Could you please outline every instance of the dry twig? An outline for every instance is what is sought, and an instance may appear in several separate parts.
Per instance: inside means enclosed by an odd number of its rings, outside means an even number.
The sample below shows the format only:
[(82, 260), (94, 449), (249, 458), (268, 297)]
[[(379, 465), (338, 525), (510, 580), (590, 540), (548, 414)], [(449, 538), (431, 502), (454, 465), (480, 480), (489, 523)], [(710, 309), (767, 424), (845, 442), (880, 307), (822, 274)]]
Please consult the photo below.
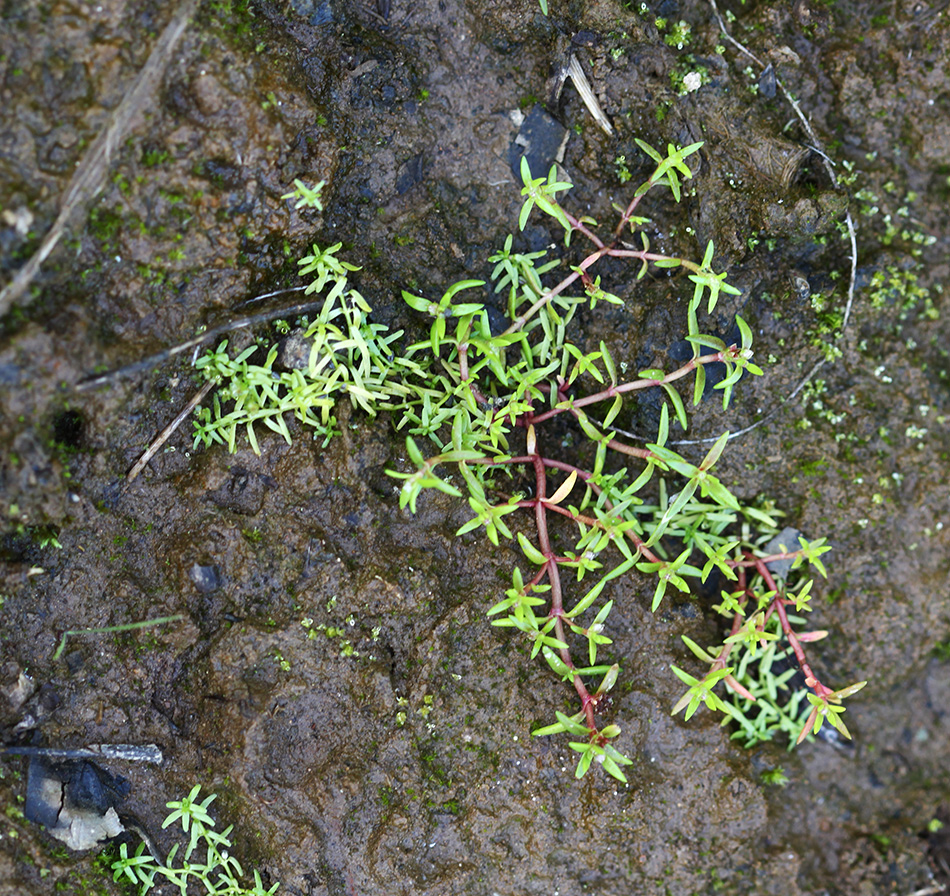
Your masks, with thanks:
[(43, 263), (56, 246), (73, 214), (84, 207), (101, 189), (114, 151), (130, 128), (136, 115), (147, 103), (153, 90), (198, 4), (198, 0), (184, 0), (158, 39), (147, 61), (112, 115), (109, 124), (98, 135), (77, 168), (63, 196), (60, 213), (36, 251), (10, 282), (0, 292), (0, 319), (4, 316), (14, 304), (23, 298)]
[(127, 473), (126, 482), (130, 483), (134, 480), (158, 451), (193, 410), (208, 394), (215, 384), (214, 380), (208, 380), (192, 397), (171, 423), (162, 430), (139, 459)]

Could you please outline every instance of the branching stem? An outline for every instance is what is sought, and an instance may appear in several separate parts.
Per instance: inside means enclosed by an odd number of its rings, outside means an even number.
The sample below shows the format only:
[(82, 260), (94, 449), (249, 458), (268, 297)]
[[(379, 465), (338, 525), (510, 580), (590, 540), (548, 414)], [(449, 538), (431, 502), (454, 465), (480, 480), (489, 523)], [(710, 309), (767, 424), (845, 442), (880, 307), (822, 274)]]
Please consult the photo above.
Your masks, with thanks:
[[(548, 559), (541, 571), (546, 571), (551, 590), (549, 617), (555, 620), (554, 630), (556, 638), (564, 644), (568, 644), (563, 621), (564, 615), (563, 594), (557, 557), (551, 547), (547, 523), (547, 508), (558, 509), (556, 505), (546, 503), (547, 489), (546, 461), (536, 449), (529, 457), (535, 472), (536, 496), (529, 504), (534, 506), (536, 524), (540, 551)], [(595, 704), (581, 677), (573, 674), (572, 682), (581, 701), (588, 728), (593, 735), (597, 730), (594, 712)], [(563, 647), (558, 650), (561, 659), (569, 669), (575, 669), (569, 647)]]
[(792, 628), (785, 609), (785, 604), (790, 602), (785, 599), (783, 593), (778, 587), (772, 575), (762, 559), (756, 558), (755, 568), (762, 577), (768, 589), (777, 593), (773, 603), (783, 631), (793, 650), (800, 668), (806, 679), (806, 684), (814, 690), (817, 696), (822, 697), (834, 693), (833, 689), (827, 687), (818, 680), (807, 661), (806, 655), (796, 634)]

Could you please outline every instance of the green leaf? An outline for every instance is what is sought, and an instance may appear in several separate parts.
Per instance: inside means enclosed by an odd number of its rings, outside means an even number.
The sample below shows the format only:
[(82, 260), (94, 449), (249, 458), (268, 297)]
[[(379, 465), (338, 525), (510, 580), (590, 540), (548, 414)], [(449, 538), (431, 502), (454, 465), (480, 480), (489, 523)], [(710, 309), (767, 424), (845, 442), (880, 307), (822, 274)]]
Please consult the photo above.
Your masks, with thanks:
[(690, 479), (669, 506), (656, 526), (647, 543), (647, 547), (656, 543), (676, 516), (692, 497), (698, 486), (698, 479)]
[(658, 435), (656, 443), (657, 448), (665, 445), (668, 437), (669, 427), (669, 413), (668, 406), (664, 403), (661, 410)]
[(697, 366), (695, 373), (693, 403), (694, 406), (698, 406), (705, 394), (706, 374), (704, 366)]
[(622, 395), (616, 395), (610, 409), (608, 411), (603, 421), (603, 426), (608, 429), (612, 423), (616, 418), (623, 406)]
[(604, 365), (609, 377), (611, 385), (616, 385), (617, 381), (617, 371), (613, 360), (604, 342), (602, 340), (599, 346)]
[(673, 405), (675, 416), (684, 430), (688, 429), (688, 423), (684, 404), (681, 397), (672, 384), (665, 382), (662, 386), (670, 400), (671, 404)]
[(710, 449), (701, 463), (698, 469), (705, 471), (711, 469), (721, 455), (729, 438), (730, 434), (728, 430), (721, 435)]
[(566, 732), (580, 736), (586, 736), (590, 733), (587, 728), (580, 723), (584, 717), (584, 713), (580, 712), (570, 717), (560, 712), (556, 712), (555, 714), (559, 721), (555, 724), (536, 729), (532, 731), (532, 736), (544, 736)]
[[(444, 309), (448, 307), (453, 297), (459, 292), (466, 289), (477, 288), (485, 285), (485, 281), (479, 280), (463, 280), (452, 284), (444, 294), (439, 304), (440, 308)], [(482, 306), (479, 304), (474, 306), (472, 310), (459, 313), (474, 313), (475, 310), (479, 310)], [(458, 309), (453, 309), (458, 313)]]
[(684, 671), (675, 666), (671, 665), (670, 668), (679, 679), (689, 686), (694, 687), (700, 684), (699, 680), (693, 677)]
[(710, 663), (714, 662), (715, 658), (701, 648), (693, 641), (685, 635), (681, 635), (681, 638), (693, 654), (705, 662)]
[(548, 560), (541, 551), (537, 549), (523, 533), (517, 532), (517, 538), (520, 546), (523, 552), (529, 561), (539, 566), (545, 566), (548, 562)]
[(752, 343), (753, 337), (751, 329), (745, 321), (738, 315), (736, 315), (735, 320), (740, 332), (741, 340), (741, 345), (743, 349), (748, 349)]
[(625, 776), (615, 761), (608, 756), (604, 756), (602, 763), (604, 770), (613, 777), (624, 784), (628, 783)]
[(658, 163), (664, 161), (658, 151), (644, 141), (638, 138), (634, 138), (634, 141), (641, 150), (652, 159)]
[(651, 612), (655, 613), (662, 601), (668, 583), (666, 579), (659, 579), (653, 597), (651, 604)]
[(606, 579), (601, 579), (595, 586), (588, 591), (567, 615), (570, 618), (574, 618), (591, 606), (607, 584)]
[(698, 347), (705, 347), (710, 348), (717, 352), (725, 352), (727, 347), (724, 341), (716, 337), (700, 334), (690, 335), (686, 337), (687, 341)]
[(601, 695), (610, 691), (617, 681), (619, 673), (619, 664), (615, 663), (608, 669), (596, 691), (596, 695)]
[(582, 744), (570, 743), (569, 746), (576, 750), (583, 749), (583, 751), (575, 771), (575, 777), (578, 779), (583, 778), (590, 766), (594, 755), (592, 745), (588, 744), (586, 745)]
[(570, 717), (557, 710), (555, 714), (558, 721), (564, 731), (578, 736), (588, 736), (590, 732), (586, 726), (580, 722), (584, 717), (584, 713), (579, 713), (574, 716)]
[(727, 488), (715, 477), (707, 474), (701, 484), (703, 496), (710, 496), (719, 504), (724, 507), (737, 511), (741, 509), (737, 500)]
[(423, 297), (417, 296), (403, 290), (402, 297), (407, 304), (415, 310), (423, 313), (434, 314), (437, 310), (437, 306), (433, 303)]
[(866, 686), (867, 680), (856, 683), (834, 692), (828, 695), (828, 699), (834, 701), (840, 701), (856, 693)]
[(557, 674), (565, 681), (572, 681), (576, 673), (549, 647), (545, 645), (541, 650), (542, 654), (550, 667)]
[(406, 444), (407, 452), (411, 460), (417, 467), (421, 467), (426, 463), (421, 452), (411, 437), (407, 437)]

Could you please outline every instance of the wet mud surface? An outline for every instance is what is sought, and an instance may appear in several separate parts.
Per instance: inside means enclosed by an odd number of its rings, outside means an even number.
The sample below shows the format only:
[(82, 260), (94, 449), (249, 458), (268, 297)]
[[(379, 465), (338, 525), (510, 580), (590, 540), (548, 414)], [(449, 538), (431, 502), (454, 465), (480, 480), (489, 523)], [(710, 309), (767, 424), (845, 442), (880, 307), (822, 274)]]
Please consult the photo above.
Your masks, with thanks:
[[(199, 783), (219, 793), (218, 816), (236, 826), (235, 852), (290, 894), (786, 894), (907, 894), (946, 882), (950, 815), (950, 496), (950, 305), (946, 296), (950, 159), (950, 18), (939, 4), (729, 4), (722, 9), (733, 35), (775, 71), (801, 105), (845, 184), (836, 191), (791, 109), (757, 67), (724, 40), (706, 2), (557, 4), (546, 19), (532, 0), (392, 4), (387, 19), (364, 3), (204, 3), (168, 59), (155, 91), (110, 157), (107, 178), (70, 225), (30, 290), (0, 324), (0, 731), (7, 742), (159, 743), (163, 766), (110, 765), (133, 782), (127, 807), (162, 845), (165, 804)], [(490, 274), (488, 258), (515, 226), (521, 196), (510, 166), (519, 115), (542, 103), (573, 35), (587, 32), (577, 49), (615, 134), (602, 133), (570, 86), (549, 110), (565, 129), (564, 169), (575, 185), (567, 204), (603, 222), (649, 171), (634, 142), (706, 142), (692, 192), (681, 205), (653, 203), (657, 245), (696, 258), (709, 238), (742, 295), (724, 298), (710, 327), (727, 331), (737, 311), (752, 324), (766, 376), (741, 385), (729, 413), (707, 401), (693, 415), (694, 438), (769, 420), (730, 444), (719, 473), (741, 498), (769, 497), (795, 527), (834, 546), (814, 617), (831, 635), (810, 653), (830, 681), (871, 680), (848, 707), (854, 746), (772, 744), (746, 752), (703, 710), (687, 723), (669, 712), (681, 690), (668, 665), (689, 665), (681, 634), (701, 642), (713, 632), (698, 599), (675, 598), (651, 615), (649, 582), (632, 576), (613, 583), (612, 652), (628, 682), (610, 709), (632, 764), (627, 788), (597, 773), (577, 782), (563, 738), (531, 739), (530, 730), (567, 705), (564, 687), (485, 617), (520, 553), (452, 534), (468, 519), (467, 508), (443, 495), (426, 495), (415, 517), (400, 509), (389, 470), (406, 462), (390, 420), (341, 411), (342, 435), (330, 443), (262, 438), (261, 451), (193, 450), (187, 423), (132, 484), (124, 473), (201, 384), (185, 357), (87, 393), (75, 388), (85, 375), (134, 361), (246, 312), (253, 296), (297, 285), (295, 263), (313, 241), (340, 242), (381, 322), (411, 327), (399, 290), (439, 295), (451, 281)], [(167, 4), (6, 3), (0, 35), (0, 276), (9, 281), (55, 219), (70, 176), (170, 19)], [(9, 757), (0, 761), (0, 894), (119, 892), (108, 878), (22, 820), (23, 764)], [(604, 273), (627, 303), (585, 318), (579, 339), (609, 336), (615, 356), (641, 368), (665, 360), (693, 286), (673, 277), (640, 283), (619, 266)], [(824, 352), (847, 302), (850, 256), (839, 226), (849, 209), (857, 226), (857, 289), (846, 332), (812, 382), (779, 407)], [(179, 614), (180, 622), (127, 633), (74, 635), (54, 661), (62, 632)], [(326, 182), (324, 212), (297, 211), (283, 198), (295, 179)], [(554, 235), (534, 220), (522, 245), (541, 249)], [(656, 417), (647, 402), (626, 422), (644, 431)], [(666, 40), (681, 21), (691, 32), (682, 49)], [(690, 72), (702, 78), (698, 91), (680, 92)], [(780, 766), (786, 786), (764, 782)], [(633, 178), (621, 184), (621, 154)]]

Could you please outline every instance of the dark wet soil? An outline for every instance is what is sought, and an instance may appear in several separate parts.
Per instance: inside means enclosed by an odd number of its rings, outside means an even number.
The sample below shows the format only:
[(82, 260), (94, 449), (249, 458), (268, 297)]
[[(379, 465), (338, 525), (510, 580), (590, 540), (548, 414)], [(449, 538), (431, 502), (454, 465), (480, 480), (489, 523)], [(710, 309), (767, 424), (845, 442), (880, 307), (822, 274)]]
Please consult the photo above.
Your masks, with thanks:
[[(950, 165), (950, 15), (940, 3), (724, 3), (729, 28), (796, 96), (843, 183), (836, 190), (791, 108), (757, 67), (724, 40), (705, 1), (551, 3), (547, 19), (534, 0), (392, 3), (387, 20), (370, 4), (208, 0), (167, 59), (157, 87), (109, 158), (108, 176), (0, 326), (0, 733), (7, 744), (40, 734), (46, 744), (160, 743), (163, 767), (116, 766), (134, 785), (127, 807), (160, 841), (164, 804), (199, 783), (219, 793), (219, 816), (237, 826), (236, 851), (289, 894), (834, 894), (935, 893), (948, 876), (945, 824), (950, 822), (950, 582), (948, 208)], [(698, 437), (749, 424), (779, 406), (826, 350), (835, 357), (772, 418), (730, 445), (719, 470), (741, 497), (770, 497), (792, 525), (835, 546), (814, 616), (831, 635), (813, 654), (831, 681), (871, 680), (847, 712), (855, 745), (742, 748), (704, 711), (686, 723), (668, 713), (680, 690), (669, 663), (690, 664), (679, 637), (707, 638), (713, 624), (685, 597), (649, 613), (649, 583), (633, 577), (614, 583), (613, 652), (630, 684), (612, 703), (622, 746), (634, 759), (627, 788), (600, 774), (575, 782), (565, 742), (529, 736), (567, 700), (561, 685), (484, 617), (517, 556), (453, 534), (468, 511), (443, 495), (426, 496), (416, 517), (400, 510), (388, 470), (404, 453), (389, 421), (343, 412), (343, 435), (329, 444), (263, 438), (262, 453), (193, 450), (186, 424), (131, 485), (124, 473), (200, 385), (186, 358), (84, 394), (75, 385), (93, 371), (129, 363), (246, 312), (249, 298), (288, 286), (311, 240), (342, 243), (380, 320), (406, 326), (400, 289), (438, 294), (455, 279), (488, 275), (488, 258), (515, 226), (520, 192), (510, 167), (517, 115), (546, 100), (549, 76), (579, 31), (581, 58), (616, 134), (602, 133), (570, 86), (550, 112), (566, 127), (570, 206), (602, 221), (648, 170), (633, 138), (659, 145), (706, 140), (694, 189), (680, 208), (662, 201), (650, 209), (662, 247), (695, 258), (709, 238), (743, 294), (723, 302), (711, 327), (727, 330), (737, 310), (753, 325), (766, 376), (740, 387), (728, 415), (704, 403), (692, 425)], [(171, 13), (167, 4), (41, 2), (4, 4), (0, 49), (0, 276), (9, 281), (54, 221), (71, 174), (142, 66)], [(109, 879), (23, 821), (21, 760), (0, 763), (0, 894), (118, 892)], [(641, 368), (663, 360), (692, 286), (674, 279), (639, 285), (620, 267), (606, 273), (628, 304), (584, 321), (582, 333), (611, 336), (614, 355)], [(53, 661), (62, 632), (177, 614), (182, 622), (123, 634), (77, 635)], [(857, 225), (857, 288), (846, 334), (830, 346), (847, 300), (851, 253), (840, 228), (848, 209)], [(324, 213), (298, 212), (283, 198), (295, 178), (327, 182)], [(533, 222), (522, 245), (543, 248), (553, 234)], [(679, 50), (664, 38), (689, 26), (690, 42)], [(704, 86), (679, 95), (688, 73), (699, 73)], [(624, 155), (634, 181), (621, 185), (617, 156)], [(779, 766), (787, 786), (763, 782)], [(647, 406), (628, 425), (649, 424)]]

